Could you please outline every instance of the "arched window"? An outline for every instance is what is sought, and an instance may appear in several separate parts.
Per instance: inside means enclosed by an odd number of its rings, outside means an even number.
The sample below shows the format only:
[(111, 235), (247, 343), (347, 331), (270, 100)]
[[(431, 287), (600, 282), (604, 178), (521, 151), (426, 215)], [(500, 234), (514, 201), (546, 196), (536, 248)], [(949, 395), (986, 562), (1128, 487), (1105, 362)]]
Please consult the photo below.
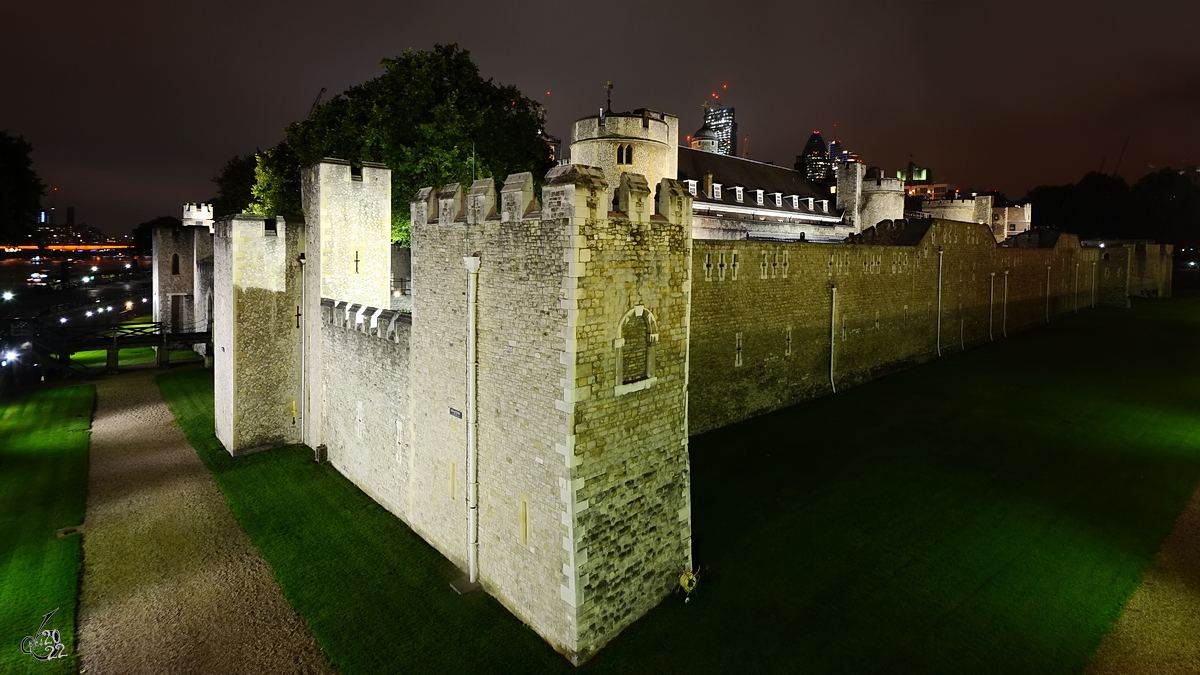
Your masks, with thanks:
[(180, 275), (180, 263), (179, 256), (177, 253), (172, 255), (172, 275)]
[(632, 146), (628, 144), (625, 148), (625, 164), (632, 164)]
[(628, 311), (621, 320), (619, 327), (619, 337), (614, 341), (615, 353), (615, 394), (620, 395), (650, 387), (656, 382), (655, 371), (655, 346), (658, 340), (657, 323), (653, 314), (643, 306), (639, 305)]
[(616, 163), (619, 165), (627, 165), (632, 163), (632, 146), (623, 144), (616, 146)]

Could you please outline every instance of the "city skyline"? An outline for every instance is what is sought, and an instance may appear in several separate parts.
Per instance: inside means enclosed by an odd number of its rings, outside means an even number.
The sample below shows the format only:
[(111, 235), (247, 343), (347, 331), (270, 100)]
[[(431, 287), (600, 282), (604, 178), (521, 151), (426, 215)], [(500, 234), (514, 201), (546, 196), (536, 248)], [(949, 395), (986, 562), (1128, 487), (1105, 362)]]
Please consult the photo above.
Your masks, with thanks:
[[(654, 50), (630, 50), (638, 30), (581, 32), (567, 25), (528, 21), (528, 16), (560, 16), (553, 5), (398, 8), (381, 5), (331, 13), (315, 3), (297, 2), (286, 13), (228, 2), (112, 12), (83, 3), (15, 7), (0, 47), (8, 89), (0, 108), (0, 127), (33, 143), (35, 168), (48, 186), (59, 188), (58, 206), (75, 205), (79, 220), (117, 235), (159, 215), (175, 215), (182, 203), (209, 199), (217, 192), (210, 180), (229, 158), (277, 144), (285, 125), (305, 117), (322, 87), (327, 97), (379, 75), (380, 59), (452, 42), (470, 51), (483, 76), (518, 88), (547, 108), (547, 131), (569, 143), (569, 124), (605, 105), (604, 82), (613, 81), (613, 109), (653, 108), (679, 116), (684, 135), (704, 122), (697, 102), (721, 91), (720, 104), (737, 108), (739, 145), (749, 136), (749, 158), (789, 167), (813, 128), (855, 150), (866, 164), (895, 172), (912, 158), (944, 179), (969, 189), (998, 189), (1017, 199), (1035, 185), (1071, 183), (1103, 165), (1111, 173), (1127, 140), (1119, 172), (1132, 182), (1154, 167), (1200, 164), (1200, 136), (1196, 132), (1200, 59), (1188, 52), (1188, 28), (1200, 21), (1200, 6), (1177, 3), (1143, 17), (1137, 36), (1128, 35), (1129, 10), (1114, 1), (1091, 3), (1087, 12), (1032, 3), (959, 3), (937, 0), (912, 5), (872, 7), (868, 11), (765, 4), (759, 9), (773, 19), (751, 32), (735, 32), (704, 57), (704, 68), (661, 68), (653, 54), (704, 51), (702, 36), (668, 28), (676, 15), (665, 8), (613, 4), (632, 26), (653, 27)], [(799, 66), (788, 60), (808, 24), (843, 27), (851, 37), (808, 50)], [(1028, 162), (1030, 138), (1053, 149)], [(720, 4), (697, 7), (701, 16), (717, 15)], [(561, 58), (568, 45), (586, 58)], [(270, 35), (289, 37), (272, 49)]]

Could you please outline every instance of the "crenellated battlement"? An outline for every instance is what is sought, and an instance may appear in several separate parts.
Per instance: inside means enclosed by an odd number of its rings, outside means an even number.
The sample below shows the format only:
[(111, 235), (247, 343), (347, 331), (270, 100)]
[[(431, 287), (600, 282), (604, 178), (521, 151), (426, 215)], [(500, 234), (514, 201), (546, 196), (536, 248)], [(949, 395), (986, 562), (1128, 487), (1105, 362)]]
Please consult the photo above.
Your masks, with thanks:
[(214, 210), (212, 204), (204, 203), (187, 203), (183, 205), (182, 222), (184, 226), (203, 226), (212, 229), (214, 218)]
[(412, 324), (412, 315), (396, 310), (377, 308), (364, 305), (322, 298), (321, 303), (321, 320), (325, 324), (361, 333), (368, 336), (399, 343), (401, 336), (406, 334), (406, 328)]

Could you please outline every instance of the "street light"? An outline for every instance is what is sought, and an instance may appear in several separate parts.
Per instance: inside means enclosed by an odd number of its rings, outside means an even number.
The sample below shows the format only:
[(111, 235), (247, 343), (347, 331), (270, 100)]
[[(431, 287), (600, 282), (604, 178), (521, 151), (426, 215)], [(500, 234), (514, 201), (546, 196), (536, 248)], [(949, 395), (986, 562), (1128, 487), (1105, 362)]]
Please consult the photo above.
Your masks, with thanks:
[(11, 292), (7, 291), (2, 294), (2, 296), (3, 300), (8, 301), (12, 300), (14, 298), (14, 294)]

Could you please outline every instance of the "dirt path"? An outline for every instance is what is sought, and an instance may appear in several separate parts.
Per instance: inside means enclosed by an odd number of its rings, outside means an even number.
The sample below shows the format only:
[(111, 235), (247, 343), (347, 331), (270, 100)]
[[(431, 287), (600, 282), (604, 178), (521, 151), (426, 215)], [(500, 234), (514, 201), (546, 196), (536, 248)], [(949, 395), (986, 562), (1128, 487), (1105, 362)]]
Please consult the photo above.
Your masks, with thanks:
[(268, 567), (235, 520), (217, 486), (175, 422), (154, 381), (155, 369), (132, 371), (97, 381), (97, 409), (92, 426), (79, 619), (79, 651), (85, 675), (149, 673), (330, 673), (321, 649), (308, 627), (285, 600)]
[(1112, 675), (1200, 673), (1200, 491), (1196, 491), (1177, 520), (1171, 533), (1152, 562), (1142, 583), (1131, 596), (1113, 631), (1104, 638), (1087, 671), (1091, 675)]

